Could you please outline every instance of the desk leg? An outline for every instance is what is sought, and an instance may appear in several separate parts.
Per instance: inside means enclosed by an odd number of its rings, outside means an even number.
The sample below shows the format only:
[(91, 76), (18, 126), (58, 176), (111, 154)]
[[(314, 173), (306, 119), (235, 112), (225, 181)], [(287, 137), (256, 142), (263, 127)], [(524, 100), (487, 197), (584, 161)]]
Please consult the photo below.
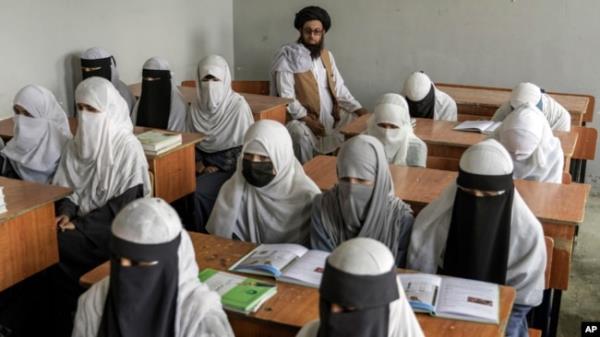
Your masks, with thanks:
[(552, 289), (544, 289), (544, 295), (542, 303), (531, 311), (530, 322), (531, 327), (542, 330), (542, 337), (549, 337), (550, 326), (551, 322), (552, 310)]
[(550, 322), (549, 327), (549, 332), (544, 336), (551, 337), (555, 337), (557, 333), (557, 326), (558, 326), (562, 294), (562, 290), (557, 289), (553, 289), (551, 312)]

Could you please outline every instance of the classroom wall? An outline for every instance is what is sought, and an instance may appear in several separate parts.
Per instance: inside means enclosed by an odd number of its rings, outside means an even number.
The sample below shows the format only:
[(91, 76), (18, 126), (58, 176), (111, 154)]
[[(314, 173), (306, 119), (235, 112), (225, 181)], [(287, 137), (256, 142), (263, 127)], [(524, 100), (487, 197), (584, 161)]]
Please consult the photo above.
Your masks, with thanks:
[[(371, 0), (309, 0), (234, 0), (235, 79), (267, 79), (272, 57), (279, 46), (297, 39), (298, 34), (293, 27), (294, 14), (305, 5), (315, 4), (326, 8), (332, 16), (332, 28), (326, 36), (326, 45), (332, 50), (339, 68), (350, 90), (360, 102), (370, 109), (379, 94), (401, 89), (405, 76), (416, 70), (425, 70), (434, 81), (445, 82), (510, 87), (521, 81), (532, 81), (549, 90), (556, 91), (590, 93), (600, 99), (600, 20), (600, 1), (594, 0)], [(600, 159), (588, 165), (588, 180), (600, 187)], [(596, 115), (594, 125), (597, 129), (600, 125), (600, 116)]]
[(129, 0), (125, 1), (109, 0), (99, 1), (83, 0), (18, 0), (20, 1), (0, 1), (0, 119), (12, 115), (12, 100), (16, 92), (26, 84), (35, 83), (45, 86), (53, 91), (63, 106), (72, 111), (74, 86), (80, 81), (79, 54), (89, 47), (100, 46), (113, 53), (117, 61), (117, 68), (124, 83), (140, 82), (141, 78), (141, 68), (146, 59), (153, 56), (162, 56), (168, 60), (177, 79), (193, 78), (195, 66), (200, 59), (210, 53), (222, 54), (229, 62), (233, 62), (233, 35), (232, 0)]

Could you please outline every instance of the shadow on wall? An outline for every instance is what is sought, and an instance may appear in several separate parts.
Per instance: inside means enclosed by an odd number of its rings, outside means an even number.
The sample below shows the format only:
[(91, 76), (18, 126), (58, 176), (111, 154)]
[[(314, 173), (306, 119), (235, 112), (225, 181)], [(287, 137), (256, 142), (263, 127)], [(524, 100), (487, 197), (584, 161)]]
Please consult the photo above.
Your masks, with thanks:
[(69, 116), (75, 116), (75, 100), (74, 95), (75, 89), (77, 85), (82, 79), (81, 73), (80, 52), (76, 53), (71, 53), (67, 55), (64, 60), (64, 79), (63, 83), (66, 100), (66, 111)]

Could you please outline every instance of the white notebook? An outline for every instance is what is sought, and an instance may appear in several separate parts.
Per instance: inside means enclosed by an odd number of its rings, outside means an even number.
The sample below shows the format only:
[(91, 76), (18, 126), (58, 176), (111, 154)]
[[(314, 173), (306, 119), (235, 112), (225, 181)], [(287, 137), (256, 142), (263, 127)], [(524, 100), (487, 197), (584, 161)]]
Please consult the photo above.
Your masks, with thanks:
[(485, 134), (490, 134), (494, 132), (501, 124), (501, 122), (497, 122), (489, 120), (474, 120), (472, 121), (465, 121), (459, 124), (452, 129), (460, 131), (479, 132)]
[(401, 274), (400, 278), (408, 300), (411, 306), (415, 312), (427, 313), (433, 316), (484, 323), (499, 324), (499, 286), (496, 284), (459, 278), (427, 274)]
[(280, 281), (318, 288), (321, 281), (326, 259), (331, 253), (317, 250), (310, 250), (301, 245), (295, 244), (261, 244), (228, 269), (232, 271), (261, 275), (271, 276)]

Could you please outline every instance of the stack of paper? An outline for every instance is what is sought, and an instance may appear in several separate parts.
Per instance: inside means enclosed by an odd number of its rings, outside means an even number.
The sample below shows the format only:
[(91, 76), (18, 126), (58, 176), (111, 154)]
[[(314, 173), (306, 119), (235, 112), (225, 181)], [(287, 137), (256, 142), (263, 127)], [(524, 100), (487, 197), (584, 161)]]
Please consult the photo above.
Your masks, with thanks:
[(0, 213), (3, 213), (7, 212), (7, 206), (6, 208), (5, 198), (3, 190), (4, 187), (2, 186), (0, 186)]
[(181, 134), (164, 131), (156, 130), (151, 130), (153, 131), (148, 131), (136, 136), (141, 143), (145, 153), (151, 155), (157, 155), (165, 152), (176, 147), (182, 143), (182, 136)]

